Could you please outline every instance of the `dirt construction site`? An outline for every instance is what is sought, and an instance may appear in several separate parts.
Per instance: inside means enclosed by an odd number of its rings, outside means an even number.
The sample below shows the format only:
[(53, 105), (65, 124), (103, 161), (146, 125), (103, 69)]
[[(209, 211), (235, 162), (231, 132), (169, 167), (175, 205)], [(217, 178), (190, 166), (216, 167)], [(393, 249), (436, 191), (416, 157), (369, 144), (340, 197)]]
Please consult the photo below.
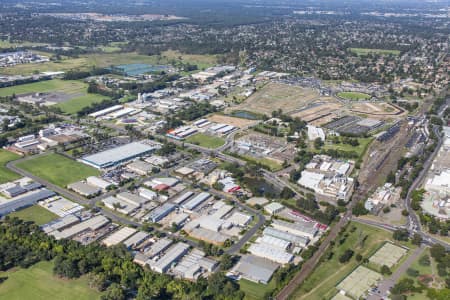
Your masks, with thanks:
[(258, 121), (240, 118), (223, 115), (218, 114), (214, 114), (208, 117), (209, 122), (210, 121), (216, 123), (226, 124), (234, 126), (243, 129), (243, 128), (247, 128), (256, 124)]
[[(239, 105), (228, 108), (228, 112), (238, 110), (248, 111), (263, 114), (269, 115), (274, 111), (280, 109), (285, 113), (294, 117), (298, 117), (311, 125), (318, 126), (322, 126), (335, 120), (345, 116), (357, 115), (362, 117), (374, 119), (382, 121), (394, 121), (402, 118), (408, 113), (402, 108), (390, 103), (379, 101), (343, 101), (337, 98), (329, 96), (320, 96), (318, 92), (312, 88), (307, 88), (276, 82), (269, 82)], [(243, 128), (242, 126), (236, 125), (235, 126)]]
[(244, 110), (269, 115), (276, 110), (281, 109), (286, 113), (290, 113), (313, 102), (315, 100), (319, 98), (319, 93), (313, 89), (300, 87), (281, 83), (270, 82), (252, 95), (242, 103), (232, 108), (232, 110)]

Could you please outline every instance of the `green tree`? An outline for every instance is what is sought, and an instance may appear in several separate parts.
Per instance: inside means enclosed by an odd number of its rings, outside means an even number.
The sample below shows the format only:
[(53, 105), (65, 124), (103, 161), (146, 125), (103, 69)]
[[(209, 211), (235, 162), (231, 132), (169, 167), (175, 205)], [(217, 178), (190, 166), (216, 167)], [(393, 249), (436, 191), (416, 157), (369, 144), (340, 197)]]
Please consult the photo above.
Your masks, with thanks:
[(101, 300), (125, 300), (125, 294), (123, 290), (120, 285), (116, 283), (112, 283), (105, 291), (103, 295), (101, 296)]
[(409, 237), (409, 232), (405, 229), (398, 229), (394, 231), (393, 236), (394, 239), (400, 241), (407, 241)]
[(422, 241), (422, 238), (420, 234), (416, 233), (415, 232), (412, 238), (412, 243), (415, 245), (421, 246), (420, 245)]

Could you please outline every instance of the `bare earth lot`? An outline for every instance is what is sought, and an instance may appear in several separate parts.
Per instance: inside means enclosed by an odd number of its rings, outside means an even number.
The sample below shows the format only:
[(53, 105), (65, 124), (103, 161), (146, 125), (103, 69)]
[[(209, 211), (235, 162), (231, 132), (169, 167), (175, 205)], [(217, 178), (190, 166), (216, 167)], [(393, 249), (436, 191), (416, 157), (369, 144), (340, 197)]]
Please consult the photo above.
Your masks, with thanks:
[(208, 117), (208, 120), (212, 122), (221, 123), (231, 125), (240, 128), (245, 128), (256, 124), (258, 121), (240, 118), (223, 115), (217, 114), (215, 114)]
[(270, 82), (261, 89), (253, 94), (245, 101), (239, 105), (233, 108), (233, 110), (244, 110), (264, 114), (269, 114), (275, 110), (282, 109), (286, 114), (300, 108), (310, 103), (315, 99), (319, 97), (318, 93), (312, 89), (304, 88), (278, 83)]
[(294, 117), (298, 117), (303, 120), (313, 125), (318, 126), (325, 124), (338, 117), (338, 111), (344, 106), (336, 100), (331, 100), (329, 101), (323, 101), (316, 103), (310, 107), (297, 112), (292, 115)]
[(402, 117), (407, 113), (389, 103), (382, 102), (378, 103), (358, 102), (360, 103), (354, 103), (349, 111), (356, 113), (362, 113), (367, 115), (372, 118), (379, 119), (389, 119), (395, 117), (397, 118)]

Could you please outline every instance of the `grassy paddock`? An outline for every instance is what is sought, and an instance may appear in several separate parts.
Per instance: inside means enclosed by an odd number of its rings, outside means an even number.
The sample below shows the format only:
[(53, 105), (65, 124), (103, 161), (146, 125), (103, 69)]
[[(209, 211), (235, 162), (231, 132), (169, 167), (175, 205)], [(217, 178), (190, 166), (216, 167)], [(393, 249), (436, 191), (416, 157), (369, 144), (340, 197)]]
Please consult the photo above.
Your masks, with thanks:
[(210, 149), (214, 149), (224, 145), (225, 143), (224, 139), (223, 139), (219, 137), (200, 133), (198, 133), (186, 139), (186, 142)]
[(32, 221), (38, 225), (42, 225), (50, 222), (58, 218), (59, 217), (41, 206), (36, 204), (12, 213), (9, 215), (12, 217), (17, 217), (25, 221)]
[(339, 144), (333, 143), (329, 140), (326, 141), (324, 147), (323, 145), (323, 149), (327, 150), (331, 149), (345, 152), (349, 152), (353, 151), (357, 153), (358, 157), (362, 157), (367, 149), (369, 144), (373, 141), (373, 138), (355, 138), (359, 141), (359, 145), (355, 147), (349, 144), (345, 144), (341, 141)]
[(95, 176), (100, 174), (100, 172), (94, 168), (88, 166), (70, 159), (58, 154), (50, 154), (23, 161), (17, 164), (18, 167), (61, 187), (65, 187), (69, 184), (83, 179), (90, 176)]
[(20, 158), (20, 156), (14, 153), (1, 149), (0, 150), (0, 183), (4, 183), (15, 180), (20, 178), (21, 176), (7, 169), (5, 165), (10, 161), (16, 160), (16, 159)]
[(399, 55), (400, 53), (400, 51), (398, 50), (380, 49), (360, 48), (350, 48), (350, 51), (360, 56), (368, 55), (370, 53), (384, 55), (388, 55), (390, 54), (395, 55)]
[(360, 100), (367, 100), (371, 98), (372, 97), (368, 94), (359, 92), (339, 92), (337, 95), (338, 97), (343, 98), (349, 100), (355, 101)]
[(239, 282), (240, 290), (242, 290), (245, 294), (245, 300), (257, 300), (264, 299), (265, 294), (272, 291), (275, 289), (275, 283), (272, 279), (266, 286), (265, 284), (257, 283), (244, 279), (240, 279)]
[(0, 89), (0, 96), (10, 96), (14, 94), (18, 95), (21, 94), (39, 92), (43, 93), (46, 92), (60, 92), (68, 94), (75, 94), (86, 93), (88, 85), (85, 83), (80, 81), (68, 80), (52, 79), (54, 80), (49, 80), (26, 84), (3, 88)]
[(99, 299), (101, 294), (94, 290), (89, 288), (87, 278), (83, 277), (72, 280), (62, 279), (54, 276), (52, 270), (53, 266), (53, 262), (40, 262), (27, 269), (15, 269), (4, 272), (0, 272), (0, 277), (8, 277), (0, 286), (0, 299), (17, 300), (29, 299), (38, 300), (45, 300), (49, 299), (58, 300), (88, 300)]
[(69, 114), (74, 114), (76, 113), (85, 107), (90, 106), (91, 104), (100, 102), (103, 100), (108, 99), (110, 98), (102, 95), (94, 94), (86, 94), (86, 95), (74, 98), (68, 101), (61, 103), (57, 104), (56, 107), (59, 107), (64, 113)]
[(199, 69), (204, 69), (212, 66), (216, 64), (217, 64), (217, 56), (213, 55), (203, 55), (187, 54), (181, 53), (178, 51), (168, 50), (161, 53), (162, 58), (168, 61), (171, 60), (180, 60), (185, 63), (188, 63), (197, 65)]
[(62, 111), (68, 114), (74, 114), (83, 108), (92, 104), (109, 98), (98, 94), (91, 94), (87, 93), (88, 85), (82, 81), (54, 79), (52, 80), (42, 81), (33, 83), (20, 85), (12, 87), (2, 88), (0, 90), (0, 96), (10, 96), (14, 94), (18, 95), (21, 94), (41, 92), (39, 93), (54, 92), (63, 93), (68, 95), (70, 99), (67, 101), (56, 104)]
[(228, 154), (246, 161), (249, 162), (258, 163), (264, 166), (273, 172), (278, 171), (282, 169), (282, 165), (276, 161), (272, 159), (268, 158), (256, 158), (249, 155), (241, 155), (234, 153), (230, 152), (226, 154)]

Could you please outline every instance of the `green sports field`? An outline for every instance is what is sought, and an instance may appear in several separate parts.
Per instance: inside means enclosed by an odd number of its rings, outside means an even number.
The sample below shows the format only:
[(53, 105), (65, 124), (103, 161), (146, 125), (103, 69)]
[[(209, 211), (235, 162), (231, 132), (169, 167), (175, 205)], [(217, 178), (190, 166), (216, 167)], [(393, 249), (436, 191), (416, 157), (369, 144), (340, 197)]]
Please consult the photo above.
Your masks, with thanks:
[(93, 94), (86, 94), (86, 95), (74, 98), (70, 100), (56, 105), (56, 107), (59, 107), (64, 113), (69, 114), (74, 114), (76, 113), (85, 107), (92, 105), (90, 104), (101, 102), (102, 100), (109, 99), (109, 97), (101, 96), (103, 95)]
[(20, 158), (20, 156), (14, 153), (1, 149), (0, 150), (0, 183), (4, 183), (15, 180), (20, 178), (21, 176), (11, 171), (5, 167), (6, 163), (13, 160)]
[(372, 97), (368, 94), (359, 92), (341, 92), (337, 94), (338, 97), (354, 101), (359, 100), (368, 100)]
[(42, 93), (52, 92), (65, 94), (70, 99), (66, 101), (55, 105), (61, 108), (62, 111), (69, 114), (74, 114), (83, 108), (92, 104), (93, 103), (102, 101), (104, 99), (108, 99), (108, 97), (96, 94), (88, 94), (87, 91), (88, 85), (82, 81), (54, 79), (52, 80), (43, 81), (4, 88), (0, 88), (0, 96), (10, 96), (14, 94), (18, 95), (22, 94), (39, 92)]
[(58, 154), (49, 154), (46, 155), (23, 161), (17, 164), (17, 167), (33, 174), (58, 186), (65, 187), (69, 184), (86, 178), (86, 177), (99, 175), (101, 173), (96, 169), (70, 159)]
[(101, 294), (94, 290), (89, 288), (86, 276), (79, 279), (70, 280), (62, 279), (54, 276), (52, 270), (53, 266), (53, 262), (40, 262), (35, 265), (27, 269), (15, 269), (4, 272), (0, 272), (0, 277), (7, 277), (6, 281), (0, 284), (0, 299), (17, 300), (26, 300), (30, 299), (35, 300), (90, 300), (99, 299)]
[(25, 221), (32, 221), (38, 225), (42, 225), (50, 222), (58, 218), (59, 217), (46, 209), (36, 204), (36, 205), (31, 206), (17, 211), (10, 214), (11, 217), (16, 217)]
[(400, 51), (398, 50), (380, 49), (360, 48), (350, 48), (350, 51), (360, 56), (366, 55), (370, 53), (376, 54), (387, 55), (391, 54), (394, 55), (399, 55), (400, 53)]
[(0, 96), (10, 96), (14, 94), (18, 95), (21, 94), (37, 92), (60, 92), (70, 94), (75, 94), (86, 93), (88, 85), (84, 82), (72, 80), (68, 80), (52, 79), (54, 80), (49, 80), (32, 83), (27, 84), (19, 85), (12, 87), (0, 88)]
[(217, 148), (221, 146), (225, 143), (224, 139), (215, 136), (199, 133), (198, 133), (186, 139), (186, 142), (189, 143), (201, 146), (206, 148), (213, 149)]

